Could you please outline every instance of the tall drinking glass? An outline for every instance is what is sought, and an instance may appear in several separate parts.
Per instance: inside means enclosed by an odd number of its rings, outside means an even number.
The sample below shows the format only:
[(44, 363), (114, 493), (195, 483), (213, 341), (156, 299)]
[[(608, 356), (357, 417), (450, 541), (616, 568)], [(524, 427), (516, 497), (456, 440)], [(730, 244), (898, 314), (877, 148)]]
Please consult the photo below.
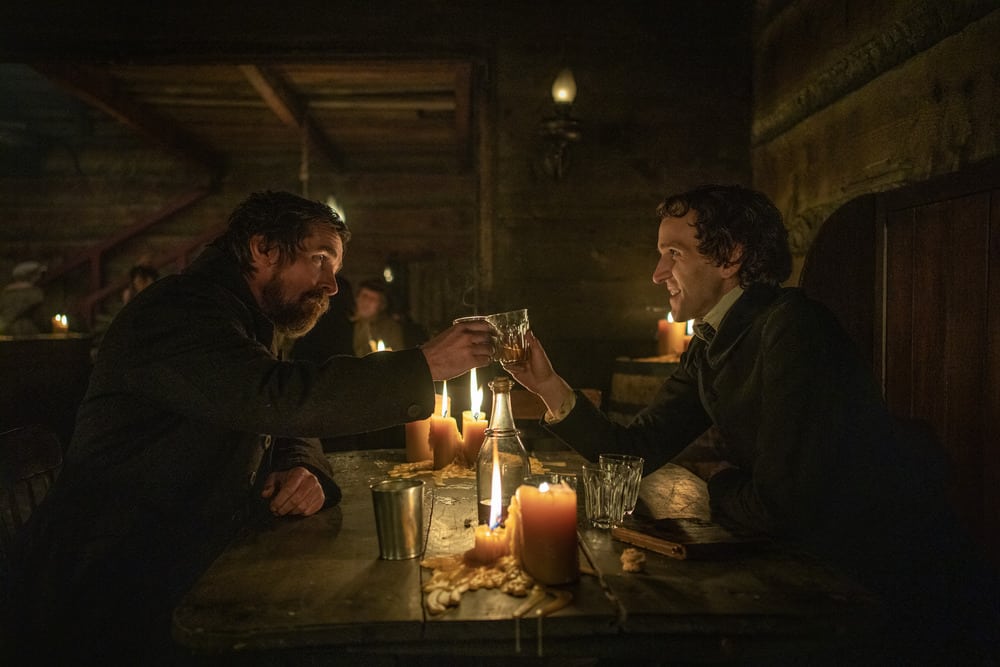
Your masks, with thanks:
[(636, 507), (642, 475), (644, 461), (643, 457), (614, 453), (599, 454), (599, 465), (603, 468), (620, 470), (623, 481), (622, 487), (624, 515), (631, 515)]

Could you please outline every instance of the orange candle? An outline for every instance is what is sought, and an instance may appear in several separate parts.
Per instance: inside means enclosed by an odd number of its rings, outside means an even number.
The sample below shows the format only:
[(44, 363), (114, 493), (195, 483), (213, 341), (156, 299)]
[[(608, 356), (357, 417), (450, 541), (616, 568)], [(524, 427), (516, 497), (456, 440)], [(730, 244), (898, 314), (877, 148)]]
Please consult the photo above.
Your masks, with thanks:
[(517, 495), (520, 512), (520, 555), (522, 567), (541, 584), (555, 585), (573, 582), (579, 577), (579, 567), (577, 533), (577, 498), (575, 490), (564, 482), (552, 484), (543, 481), (537, 486), (524, 484), (518, 488)]
[[(433, 459), (433, 453), (431, 448), (429, 436), (431, 417), (423, 419), (405, 423), (405, 444), (406, 458), (408, 462), (424, 461)], [(440, 414), (444, 403), (442, 394), (436, 394), (434, 414)], [(447, 407), (450, 411), (450, 400)]]
[(461, 437), (459, 433), (457, 423), (454, 418), (450, 416), (450, 404), (447, 393), (447, 386), (445, 381), (442, 396), (442, 409), (440, 414), (431, 414), (428, 438), (433, 457), (433, 469), (438, 470), (447, 466), (453, 462), (460, 451)]
[(491, 564), (509, 553), (509, 547), (507, 535), (503, 527), (491, 528), (487, 524), (477, 525), (475, 532), (475, 546), (469, 554), (473, 560), (481, 564)]
[(674, 322), (672, 314), (668, 313), (667, 318), (658, 321), (657, 341), (658, 343), (658, 354), (661, 356), (678, 356), (685, 350), (685, 339), (687, 327), (687, 322)]
[(488, 422), (483, 413), (474, 413), (471, 411), (463, 411), (462, 416), (462, 452), (465, 463), (470, 466), (474, 466), (478, 456), (479, 451), (485, 439), (485, 431), (488, 426)]
[(64, 314), (57, 314), (51, 318), (52, 326), (52, 332), (58, 334), (67, 333), (69, 329), (68, 324), (68, 317)]
[(470, 410), (462, 411), (462, 452), (465, 463), (469, 466), (474, 466), (478, 457), (479, 451), (485, 438), (485, 431), (488, 426), (488, 422), (482, 410), (483, 390), (477, 384), (476, 368), (470, 370)]

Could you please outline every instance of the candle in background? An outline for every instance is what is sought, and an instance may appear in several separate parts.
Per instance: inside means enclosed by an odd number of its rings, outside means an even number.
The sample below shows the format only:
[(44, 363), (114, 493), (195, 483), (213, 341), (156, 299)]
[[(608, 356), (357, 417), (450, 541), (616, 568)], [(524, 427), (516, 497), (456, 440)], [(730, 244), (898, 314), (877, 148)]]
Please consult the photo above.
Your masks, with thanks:
[(678, 357), (685, 350), (685, 338), (687, 327), (686, 322), (676, 322), (673, 320), (672, 313), (668, 313), (667, 317), (658, 321), (657, 341), (658, 343), (658, 354), (661, 356), (673, 356)]
[(693, 331), (694, 321), (693, 319), (686, 322), (686, 326), (684, 340), (684, 350), (686, 351), (690, 344), (693, 337), (694, 329)]
[(376, 351), (384, 351), (388, 349), (385, 345), (383, 340), (379, 338), (376, 344)]
[(527, 483), (518, 487), (517, 496), (520, 513), (519, 521), (520, 541), (519, 550), (522, 567), (541, 584), (556, 585), (575, 581), (579, 576), (579, 566), (577, 532), (577, 496), (575, 490), (563, 480), (553, 484), (542, 480), (537, 486)]
[(476, 371), (474, 367), (470, 373), (470, 410), (462, 412), (462, 452), (465, 463), (469, 466), (474, 466), (484, 439), (488, 422), (482, 410), (483, 390), (481, 386), (477, 386), (477, 376)]
[(444, 381), (442, 393), (442, 408), (440, 413), (432, 414), (430, 418), (429, 433), (428, 437), (433, 458), (433, 469), (438, 470), (443, 468), (452, 463), (458, 454), (461, 440), (456, 420), (450, 414), (450, 403), (447, 392), (447, 383)]
[[(433, 453), (430, 445), (429, 434), (431, 417), (423, 419), (405, 423), (405, 444), (406, 458), (408, 462), (424, 461), (433, 459)], [(435, 395), (435, 406), (433, 414), (440, 414), (444, 403), (444, 397), (440, 394)], [(450, 412), (450, 400), (446, 406)]]
[(69, 330), (68, 325), (68, 317), (64, 314), (57, 314), (52, 317), (52, 332), (57, 334), (68, 333)]

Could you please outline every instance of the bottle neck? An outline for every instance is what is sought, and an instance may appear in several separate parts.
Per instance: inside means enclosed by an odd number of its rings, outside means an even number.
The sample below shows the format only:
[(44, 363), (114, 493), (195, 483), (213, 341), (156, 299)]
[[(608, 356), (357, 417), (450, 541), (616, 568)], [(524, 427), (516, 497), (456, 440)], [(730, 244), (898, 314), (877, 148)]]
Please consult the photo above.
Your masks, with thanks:
[(509, 392), (505, 391), (495, 391), (493, 402), (493, 409), (487, 433), (494, 432), (492, 433), (516, 432), (514, 418), (512, 412)]

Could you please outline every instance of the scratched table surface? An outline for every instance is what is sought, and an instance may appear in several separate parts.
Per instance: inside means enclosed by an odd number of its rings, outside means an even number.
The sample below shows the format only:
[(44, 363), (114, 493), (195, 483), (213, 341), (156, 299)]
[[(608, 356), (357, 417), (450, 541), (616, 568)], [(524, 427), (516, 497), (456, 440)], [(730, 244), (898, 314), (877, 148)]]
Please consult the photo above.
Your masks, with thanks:
[[(276, 519), (243, 532), (209, 568), (174, 611), (174, 635), (178, 643), (201, 655), (249, 656), (270, 651), (329, 651), (331, 655), (568, 656), (649, 658), (663, 655), (699, 661), (801, 656), (837, 649), (868, 638), (881, 620), (879, 601), (844, 576), (786, 545), (768, 544), (712, 560), (678, 560), (646, 550), (643, 572), (624, 573), (620, 557), (627, 544), (612, 539), (608, 531), (587, 527), (580, 498), (580, 559), (585, 572), (577, 583), (559, 588), (573, 594), (571, 604), (541, 619), (512, 617), (524, 600), (490, 588), (466, 592), (458, 605), (439, 615), (428, 614), (421, 589), (433, 573), (420, 565), (420, 558), (391, 562), (379, 559), (369, 482), (384, 478), (405, 461), (403, 450), (369, 450), (328, 455), (344, 494), (341, 504), (308, 518)], [(462, 553), (473, 546), (476, 520), (474, 479), (470, 476), (449, 477), (427, 471), (416, 474), (426, 481), (425, 514), (427, 529), (425, 557)], [(668, 465), (644, 477), (637, 515), (709, 519), (705, 485), (678, 466)], [(531, 454), (547, 471), (576, 474), (583, 459), (570, 449), (541, 440)]]

